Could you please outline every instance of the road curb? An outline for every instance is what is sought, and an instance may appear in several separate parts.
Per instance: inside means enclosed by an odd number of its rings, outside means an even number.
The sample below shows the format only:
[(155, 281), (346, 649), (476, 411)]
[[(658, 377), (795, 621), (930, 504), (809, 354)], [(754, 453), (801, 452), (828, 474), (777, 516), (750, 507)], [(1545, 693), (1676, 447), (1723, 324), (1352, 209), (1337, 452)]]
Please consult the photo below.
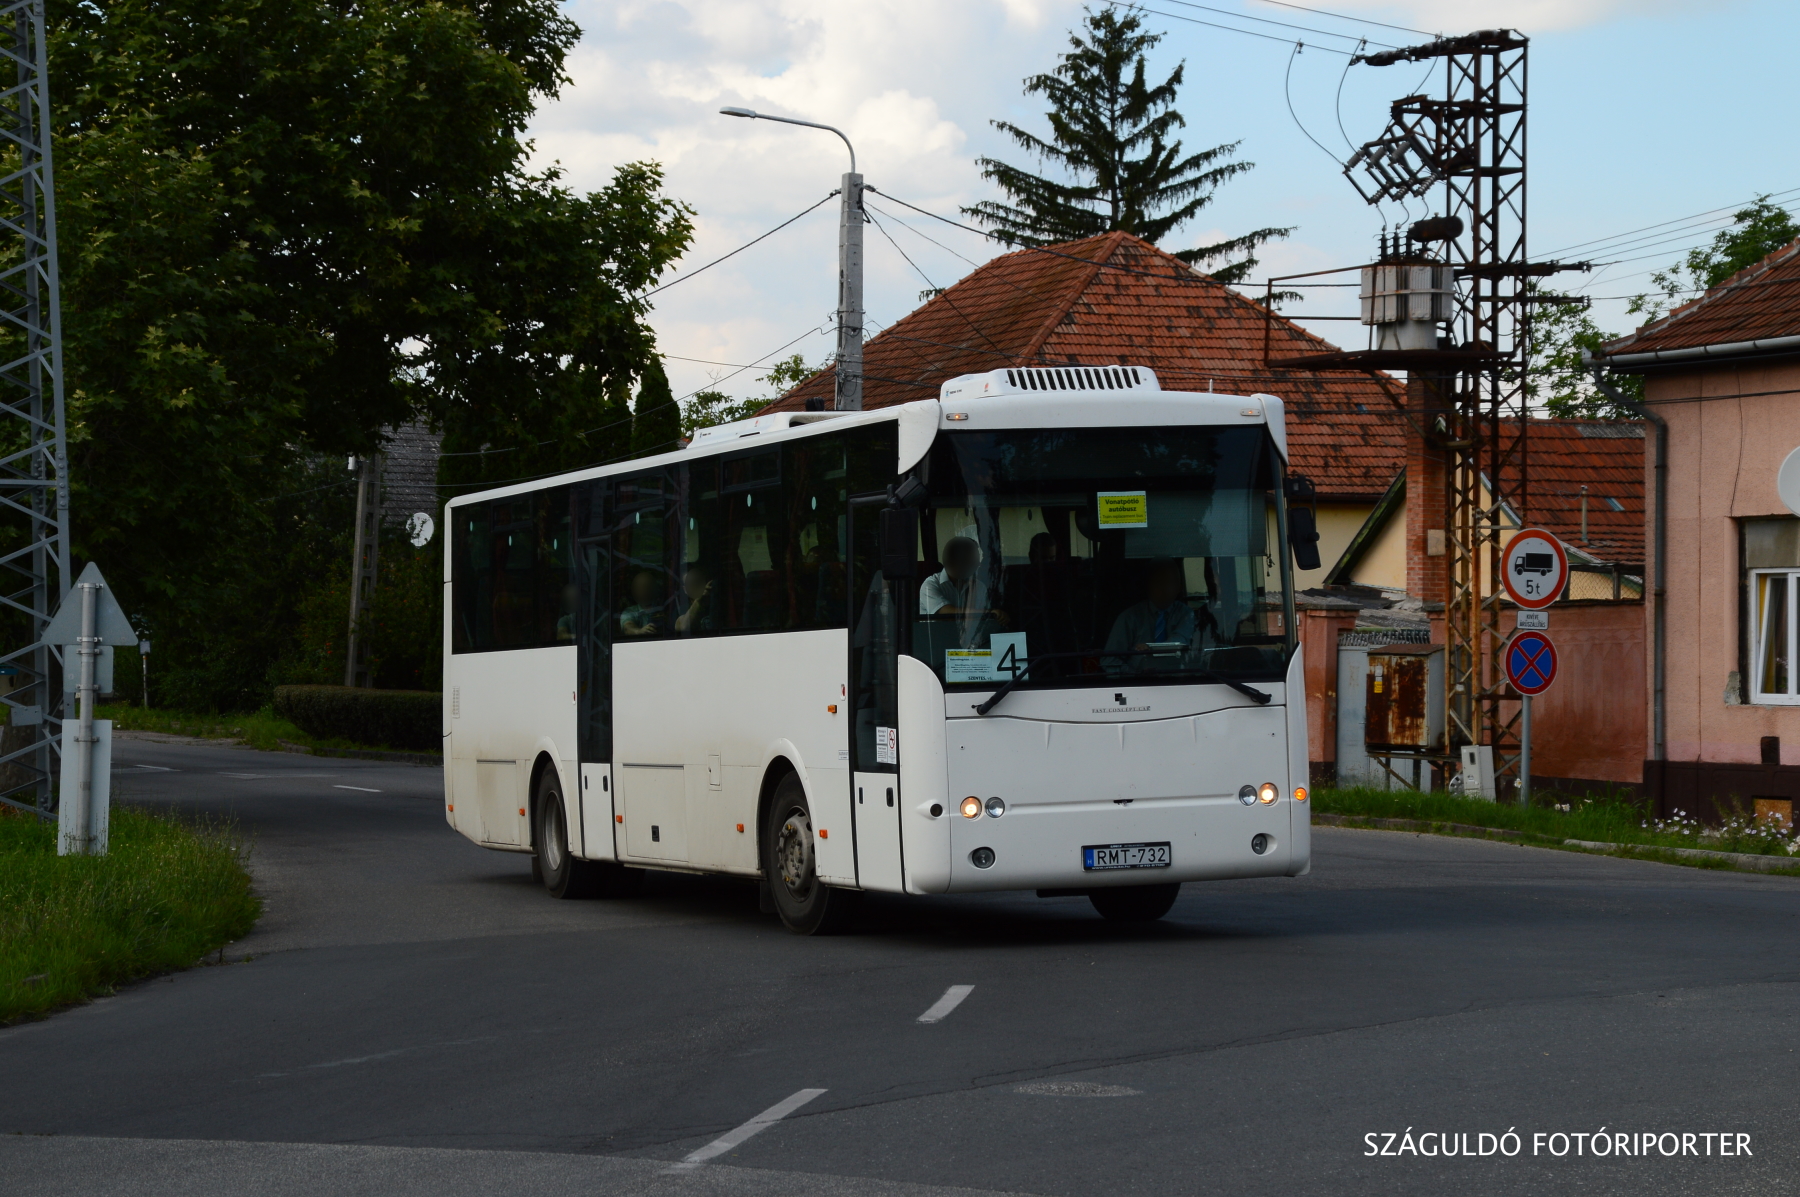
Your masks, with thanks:
[(342, 749), (304, 746), (283, 740), (277, 740), (282, 752), (329, 757), (367, 760), (435, 767), (441, 767), (443, 763), (441, 755), (437, 754), (374, 750)]
[(1566, 839), (1562, 844), (1586, 851), (1654, 859), (1659, 855), (1666, 854), (1694, 860), (1716, 860), (1734, 867), (1753, 871), (1790, 874), (1800, 874), (1800, 859), (1792, 857), (1729, 852), (1699, 849), (1606, 843)]
[(1527, 839), (1525, 833), (1514, 830), (1456, 823), (1396, 818), (1353, 816), (1314, 812), (1312, 819), (1313, 824), (1353, 828), (1392, 830), (1482, 838), (1494, 838), (1523, 841)]

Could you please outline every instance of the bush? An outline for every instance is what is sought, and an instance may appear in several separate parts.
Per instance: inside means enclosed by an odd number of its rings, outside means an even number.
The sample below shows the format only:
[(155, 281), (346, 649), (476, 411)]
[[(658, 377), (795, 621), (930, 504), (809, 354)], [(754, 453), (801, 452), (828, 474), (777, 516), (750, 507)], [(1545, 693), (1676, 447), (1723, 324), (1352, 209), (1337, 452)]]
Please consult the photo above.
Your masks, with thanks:
[(424, 752), (441, 752), (442, 694), (437, 692), (386, 690), (323, 685), (276, 686), (273, 709), (309, 735), (322, 739), (342, 739)]

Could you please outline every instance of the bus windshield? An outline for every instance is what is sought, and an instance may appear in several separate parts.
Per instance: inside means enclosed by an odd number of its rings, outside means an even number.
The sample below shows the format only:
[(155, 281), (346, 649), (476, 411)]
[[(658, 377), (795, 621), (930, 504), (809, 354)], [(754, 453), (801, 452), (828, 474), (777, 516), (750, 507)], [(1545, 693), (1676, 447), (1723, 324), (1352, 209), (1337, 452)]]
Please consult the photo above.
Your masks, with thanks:
[(1278, 455), (1263, 426), (968, 431), (940, 433), (925, 466), (928, 503), (921, 522), (920, 569), (911, 651), (950, 687), (995, 687), (1036, 657), (1022, 688), (1134, 682), (1190, 683), (1215, 678), (1281, 680), (1294, 647), (1294, 627)]

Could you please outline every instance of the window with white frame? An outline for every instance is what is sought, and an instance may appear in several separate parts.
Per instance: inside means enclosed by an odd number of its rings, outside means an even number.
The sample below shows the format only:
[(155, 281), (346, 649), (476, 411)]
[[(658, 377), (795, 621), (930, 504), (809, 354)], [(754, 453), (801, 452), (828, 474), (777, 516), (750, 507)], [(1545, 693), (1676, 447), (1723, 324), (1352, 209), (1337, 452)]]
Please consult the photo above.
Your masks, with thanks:
[(1749, 654), (1747, 677), (1748, 701), (1759, 704), (1800, 704), (1800, 680), (1795, 673), (1794, 646), (1800, 642), (1800, 601), (1800, 519), (1745, 520), (1742, 527), (1748, 603), (1746, 645)]

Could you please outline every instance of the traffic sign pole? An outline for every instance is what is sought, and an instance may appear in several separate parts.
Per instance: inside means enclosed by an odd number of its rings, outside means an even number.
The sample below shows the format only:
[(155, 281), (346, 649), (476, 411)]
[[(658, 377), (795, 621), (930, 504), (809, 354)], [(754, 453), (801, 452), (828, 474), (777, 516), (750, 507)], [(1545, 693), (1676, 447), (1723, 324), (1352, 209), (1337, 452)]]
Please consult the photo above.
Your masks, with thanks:
[(1531, 719), (1532, 697), (1524, 694), (1522, 702), (1520, 772), (1519, 789), (1521, 806), (1528, 808), (1530, 804), (1531, 779), (1530, 774), (1531, 750)]

